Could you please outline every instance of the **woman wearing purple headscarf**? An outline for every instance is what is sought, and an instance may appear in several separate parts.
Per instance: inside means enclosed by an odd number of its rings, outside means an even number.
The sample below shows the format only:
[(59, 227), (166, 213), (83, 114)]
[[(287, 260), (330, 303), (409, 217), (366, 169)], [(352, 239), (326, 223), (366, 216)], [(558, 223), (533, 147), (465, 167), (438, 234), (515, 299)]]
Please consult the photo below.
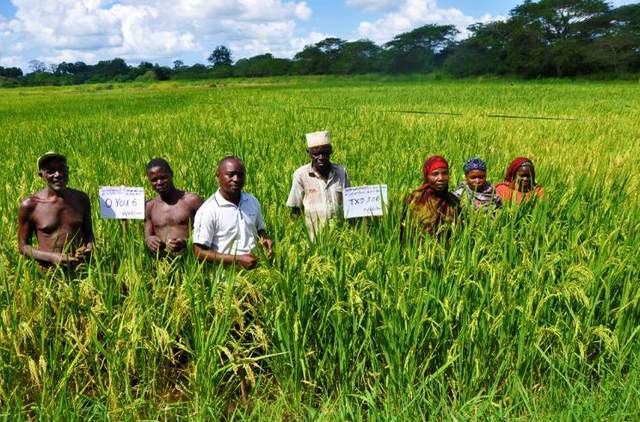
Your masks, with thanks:
[(463, 205), (469, 203), (477, 210), (479, 209), (493, 211), (501, 207), (502, 202), (496, 191), (495, 187), (491, 183), (486, 180), (486, 163), (479, 158), (475, 157), (466, 161), (463, 169), (465, 174), (465, 178), (453, 193), (460, 201)]

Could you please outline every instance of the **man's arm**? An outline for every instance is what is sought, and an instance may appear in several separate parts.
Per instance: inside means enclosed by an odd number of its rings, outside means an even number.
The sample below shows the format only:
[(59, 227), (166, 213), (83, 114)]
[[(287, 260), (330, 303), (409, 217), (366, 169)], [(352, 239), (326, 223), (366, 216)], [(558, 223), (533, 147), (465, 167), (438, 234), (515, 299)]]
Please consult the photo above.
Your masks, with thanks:
[(191, 208), (191, 225), (193, 225), (193, 222), (195, 218), (195, 215), (198, 210), (202, 205), (204, 203), (204, 199), (197, 194), (195, 193), (188, 193), (188, 197), (187, 199), (188, 203)]
[(232, 265), (236, 263), (246, 269), (251, 269), (257, 265), (257, 258), (251, 254), (237, 255), (224, 254), (216, 251), (211, 247), (207, 246), (216, 232), (215, 214), (203, 207), (198, 210), (194, 219), (194, 228), (192, 233), (193, 245), (193, 253), (197, 260), (202, 262), (219, 263), (227, 265)]
[(76, 258), (61, 253), (41, 251), (31, 245), (31, 240), (34, 233), (34, 223), (32, 219), (32, 215), (35, 205), (32, 199), (28, 198), (21, 203), (18, 212), (18, 247), (19, 251), (23, 256), (35, 259), (42, 262), (47, 262), (56, 265), (64, 263), (76, 263)]
[(151, 219), (151, 215), (153, 207), (153, 200), (146, 202), (145, 209), (145, 221), (144, 226), (145, 244), (148, 249), (154, 254), (158, 252), (166, 246), (164, 244), (159, 237), (155, 235), (153, 224)]
[(79, 259), (80, 256), (89, 257), (92, 253), (94, 245), (94, 238), (92, 224), (91, 206), (90, 199), (87, 194), (82, 194), (84, 204), (82, 230), (82, 244), (80, 249), (76, 251), (76, 255)]
[(300, 179), (295, 172), (292, 179), (292, 184), (291, 188), (287, 202), (287, 206), (292, 210), (290, 215), (292, 218), (296, 218), (302, 214), (302, 209), (304, 194), (304, 188)]
[(220, 253), (200, 244), (194, 243), (193, 246), (193, 251), (196, 259), (202, 262), (218, 263), (226, 265), (232, 265), (236, 263), (245, 269), (253, 269), (257, 264), (257, 258), (251, 254), (233, 255)]

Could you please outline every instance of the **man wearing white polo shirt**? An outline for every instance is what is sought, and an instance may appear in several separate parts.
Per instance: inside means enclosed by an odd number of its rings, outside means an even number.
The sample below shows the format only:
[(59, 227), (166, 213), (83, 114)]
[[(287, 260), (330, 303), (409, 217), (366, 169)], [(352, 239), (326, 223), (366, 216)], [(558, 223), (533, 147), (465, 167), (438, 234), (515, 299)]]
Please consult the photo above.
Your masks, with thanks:
[(311, 162), (297, 169), (293, 175), (292, 186), (286, 205), (291, 208), (291, 215), (296, 218), (304, 210), (305, 220), (311, 240), (314, 240), (321, 227), (325, 225), (328, 220), (342, 217), (343, 193), (344, 188), (349, 187), (350, 183), (348, 176), (344, 167), (331, 162), (332, 147), (329, 133), (325, 131), (306, 133), (307, 149)]
[(245, 180), (245, 170), (243, 162), (237, 157), (230, 156), (223, 159), (219, 162), (217, 172), (219, 188), (214, 195), (207, 199), (197, 212), (194, 219), (193, 240), (193, 248), (194, 254), (198, 260), (229, 265), (236, 263), (246, 269), (253, 269), (257, 264), (258, 259), (253, 253), (259, 240), (269, 256), (272, 254), (273, 242), (266, 233), (266, 227), (261, 212), (260, 204), (254, 196), (242, 191)]

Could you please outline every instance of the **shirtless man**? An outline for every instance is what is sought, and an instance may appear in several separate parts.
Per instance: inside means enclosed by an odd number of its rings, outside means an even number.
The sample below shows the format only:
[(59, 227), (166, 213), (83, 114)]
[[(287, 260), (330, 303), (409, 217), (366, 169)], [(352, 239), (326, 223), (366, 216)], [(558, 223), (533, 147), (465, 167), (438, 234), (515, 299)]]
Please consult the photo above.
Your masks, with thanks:
[[(21, 254), (36, 260), (44, 266), (61, 265), (75, 266), (89, 257), (93, 249), (93, 237), (90, 200), (86, 193), (67, 187), (69, 172), (66, 159), (63, 155), (52, 152), (48, 152), (38, 159), (39, 174), (47, 184), (46, 188), (31, 195), (20, 203), (18, 215), (18, 247)], [(34, 232), (37, 239), (37, 247), (31, 243)]]
[(185, 250), (190, 227), (197, 211), (203, 203), (203, 199), (197, 194), (176, 189), (172, 182), (173, 173), (167, 161), (161, 158), (155, 158), (148, 163), (146, 167), (147, 175), (150, 183), (159, 196), (147, 202), (145, 209), (145, 244), (152, 253), (180, 253)]

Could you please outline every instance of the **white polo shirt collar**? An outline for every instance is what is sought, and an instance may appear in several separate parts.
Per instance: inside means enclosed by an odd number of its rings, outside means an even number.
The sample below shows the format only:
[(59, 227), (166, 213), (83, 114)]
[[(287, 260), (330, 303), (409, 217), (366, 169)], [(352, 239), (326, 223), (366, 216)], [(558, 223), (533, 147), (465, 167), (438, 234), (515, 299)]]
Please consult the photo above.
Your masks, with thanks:
[(247, 195), (243, 192), (241, 192), (240, 200), (237, 206), (236, 204), (235, 204), (231, 202), (224, 198), (220, 192), (219, 188), (215, 193), (214, 196), (214, 201), (215, 199), (217, 205), (221, 207), (235, 207), (239, 208), (242, 203), (247, 201), (248, 199)]

